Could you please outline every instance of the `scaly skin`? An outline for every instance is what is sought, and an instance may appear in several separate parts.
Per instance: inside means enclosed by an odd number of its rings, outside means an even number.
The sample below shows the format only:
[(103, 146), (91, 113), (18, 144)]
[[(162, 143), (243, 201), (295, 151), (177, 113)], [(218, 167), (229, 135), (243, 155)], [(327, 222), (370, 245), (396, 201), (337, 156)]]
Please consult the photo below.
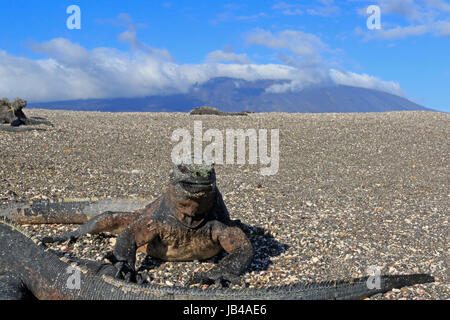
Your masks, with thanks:
[(202, 300), (218, 299), (235, 300), (268, 299), (272, 300), (303, 299), (313, 300), (336, 299), (360, 299), (396, 288), (422, 283), (433, 282), (432, 276), (420, 274), (393, 276), (382, 276), (380, 289), (368, 289), (366, 284), (367, 278), (354, 279), (348, 281), (328, 282), (256, 289), (233, 290), (229, 289), (209, 289), (203, 290), (195, 288), (175, 287), (161, 287), (153, 285), (138, 285), (115, 279), (108, 275), (115, 274), (115, 269), (112, 265), (96, 262), (92, 262), (81, 269), (79, 287), (67, 285), (74, 284), (69, 278), (75, 274), (68, 262), (60, 259), (43, 245), (28, 235), (16, 225), (7, 219), (0, 216), (0, 299), (23, 299), (31, 296), (42, 299), (120, 300), (172, 299), (185, 300), (189, 299)]

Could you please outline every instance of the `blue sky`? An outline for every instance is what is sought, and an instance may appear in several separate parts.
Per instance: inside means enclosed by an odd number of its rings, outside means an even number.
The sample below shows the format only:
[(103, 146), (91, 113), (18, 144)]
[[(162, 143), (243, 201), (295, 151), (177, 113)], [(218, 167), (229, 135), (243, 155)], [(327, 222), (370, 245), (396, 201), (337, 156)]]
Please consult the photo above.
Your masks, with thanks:
[[(372, 88), (402, 95), (425, 106), (450, 112), (450, 2), (442, 0), (391, 0), (369, 1), (348, 0), (294, 1), (154, 1), (70, 1), (2, 0), (0, 16), (0, 96), (12, 97), (20, 96), (32, 101), (39, 101), (145, 95), (188, 90), (191, 84), (203, 82), (214, 76), (232, 76), (249, 80), (268, 78), (291, 80), (290, 84), (273, 90), (300, 90), (305, 87), (331, 82)], [(66, 7), (77, 4), (81, 10), (81, 30), (68, 30)], [(381, 30), (368, 30), (366, 22), (369, 16), (365, 9), (370, 5), (378, 5), (381, 11)]]

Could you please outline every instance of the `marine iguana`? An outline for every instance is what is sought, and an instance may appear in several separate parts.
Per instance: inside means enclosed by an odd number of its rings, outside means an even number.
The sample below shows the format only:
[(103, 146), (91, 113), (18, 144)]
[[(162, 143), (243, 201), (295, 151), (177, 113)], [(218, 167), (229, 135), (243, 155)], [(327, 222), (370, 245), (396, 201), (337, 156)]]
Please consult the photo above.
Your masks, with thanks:
[(113, 254), (108, 257), (118, 269), (116, 277), (132, 281), (136, 281), (135, 261), (138, 247), (149, 256), (167, 261), (188, 261), (209, 259), (224, 250), (229, 254), (212, 269), (203, 273), (198, 273), (191, 279), (191, 283), (204, 283), (211, 284), (217, 282), (223, 284), (240, 282), (240, 276), (247, 268), (253, 259), (253, 248), (250, 242), (238, 225), (240, 221), (232, 221), (216, 183), (214, 165), (203, 162), (199, 164), (176, 164), (170, 172), (169, 187), (165, 193), (143, 209), (130, 212), (106, 212), (90, 220), (74, 231), (64, 235), (55, 237), (47, 237), (41, 240), (45, 243), (70, 240), (74, 241), (84, 234), (96, 234), (106, 232), (118, 233), (117, 239)]
[[(380, 277), (380, 287), (369, 289), (367, 285), (368, 277), (342, 281), (335, 281), (253, 289), (246, 288), (237, 290), (209, 288), (205, 289), (180, 287), (163, 287), (149, 284), (140, 285), (116, 279), (110, 276), (115, 274), (116, 268), (109, 264), (92, 261), (88, 263), (80, 261), (77, 266), (73, 266), (73, 262), (58, 257), (37, 240), (28, 235), (15, 224), (4, 217), (0, 217), (0, 300), (33, 298), (46, 299), (117, 300), (142, 300), (146, 299), (209, 300), (213, 299), (232, 300), (268, 299), (273, 300), (303, 299), (308, 300), (343, 299), (360, 299), (396, 288), (435, 281), (432, 276), (424, 274), (401, 275), (393, 276), (385, 275)], [(71, 277), (78, 275), (78, 287), (76, 279), (73, 283)]]
[[(41, 242), (32, 239), (6, 218), (0, 218), (0, 298), (28, 298), (30, 294), (41, 299), (358, 299), (398, 287), (433, 281), (431, 276), (423, 275), (382, 276), (380, 289), (368, 289), (367, 277), (351, 280), (258, 289), (231, 290), (227, 289), (202, 289), (179, 287), (163, 287), (151, 285), (139, 285), (129, 282), (137, 280), (134, 268), (137, 247), (144, 248), (149, 255), (170, 261), (210, 258), (223, 249), (229, 253), (216, 267), (207, 272), (194, 275), (190, 282), (211, 284), (216, 281), (222, 284), (239, 281), (239, 276), (251, 262), (253, 254), (252, 245), (238, 226), (240, 221), (232, 221), (217, 187), (214, 166), (205, 164), (181, 165), (174, 166), (170, 174), (170, 183), (167, 192), (143, 209), (127, 212), (106, 212), (91, 219), (73, 232), (57, 237), (43, 238)], [(76, 260), (71, 261), (61, 260), (44, 246), (44, 242), (75, 240), (84, 233), (119, 232), (113, 255), (108, 257), (112, 263)], [(80, 277), (82, 285), (79, 290), (67, 289), (67, 268), (73, 263), (83, 267)], [(51, 212), (50, 216), (28, 216), (34, 224), (39, 218), (43, 222), (57, 222), (59, 212)], [(44, 208), (64, 211), (59, 217), (66, 223), (70, 222), (62, 203), (53, 203)], [(26, 224), (27, 216), (13, 213), (8, 215)], [(65, 205), (84, 206), (83, 202), (66, 202)], [(79, 222), (87, 217), (81, 214), (74, 218)]]
[(19, 128), (21, 129), (15, 128), (23, 125), (36, 125), (43, 124), (53, 126), (50, 122), (44, 119), (38, 118), (27, 118), (22, 109), (27, 106), (27, 101), (22, 99), (18, 98), (11, 102), (8, 99), (4, 98), (0, 100), (0, 123), (4, 123), (12, 125), (10, 127), (0, 127), (1, 130), (6, 131), (19, 131), (32, 130), (35, 128), (25, 128), (27, 129)]
[(209, 115), (230, 116), (236, 116), (234, 115), (241, 116), (247, 116), (249, 112), (227, 112), (221, 111), (216, 108), (211, 107), (207, 106), (203, 106), (201, 107), (197, 107), (190, 111), (189, 115)]

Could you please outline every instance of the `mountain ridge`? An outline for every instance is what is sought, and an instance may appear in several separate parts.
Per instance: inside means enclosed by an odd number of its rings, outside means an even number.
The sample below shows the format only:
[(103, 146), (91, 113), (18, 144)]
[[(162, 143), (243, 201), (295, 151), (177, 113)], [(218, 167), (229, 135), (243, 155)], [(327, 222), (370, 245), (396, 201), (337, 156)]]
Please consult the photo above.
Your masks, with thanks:
[(287, 80), (266, 80), (248, 81), (240, 79), (220, 77), (211, 79), (203, 84), (196, 84), (186, 93), (130, 98), (83, 99), (77, 100), (29, 103), (30, 108), (60, 109), (65, 110), (118, 112), (187, 112), (196, 107), (207, 105), (224, 111), (237, 112), (245, 110), (256, 112), (322, 113), (335, 112), (374, 112), (412, 110), (422, 110), (435, 111), (424, 107), (402, 97), (385, 92), (365, 88), (340, 85), (307, 88), (297, 92), (285, 92), (281, 93), (267, 92), (268, 88), (275, 84), (283, 84)]

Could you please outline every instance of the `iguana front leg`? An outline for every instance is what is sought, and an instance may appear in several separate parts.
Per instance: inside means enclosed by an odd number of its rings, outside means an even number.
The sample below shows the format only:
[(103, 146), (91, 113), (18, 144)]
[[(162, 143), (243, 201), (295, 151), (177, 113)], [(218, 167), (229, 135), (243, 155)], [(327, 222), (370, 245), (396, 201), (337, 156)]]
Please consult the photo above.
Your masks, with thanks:
[(233, 226), (227, 226), (220, 224), (213, 229), (213, 240), (219, 242), (222, 248), (229, 254), (219, 262), (217, 266), (206, 272), (198, 273), (194, 275), (190, 282), (191, 284), (193, 283), (212, 284), (218, 281), (223, 285), (227, 285), (228, 282), (235, 283), (240, 282), (240, 276), (247, 268), (253, 259), (254, 251), (251, 243), (240, 228)]
[(117, 270), (115, 277), (121, 279), (131, 282), (139, 282), (135, 269), (136, 257), (136, 252), (138, 248), (147, 244), (153, 240), (157, 235), (156, 226), (151, 219), (147, 219), (147, 217), (144, 217), (136, 221), (123, 230), (117, 237), (116, 244), (112, 256), (107, 258), (113, 263)]
[(96, 234), (104, 232), (118, 233), (136, 220), (141, 216), (141, 211), (127, 212), (117, 212), (107, 211), (91, 219), (74, 231), (65, 234), (61, 236), (55, 236), (45, 237), (40, 240), (44, 243), (63, 242), (68, 240), (75, 241), (81, 236), (87, 234)]

